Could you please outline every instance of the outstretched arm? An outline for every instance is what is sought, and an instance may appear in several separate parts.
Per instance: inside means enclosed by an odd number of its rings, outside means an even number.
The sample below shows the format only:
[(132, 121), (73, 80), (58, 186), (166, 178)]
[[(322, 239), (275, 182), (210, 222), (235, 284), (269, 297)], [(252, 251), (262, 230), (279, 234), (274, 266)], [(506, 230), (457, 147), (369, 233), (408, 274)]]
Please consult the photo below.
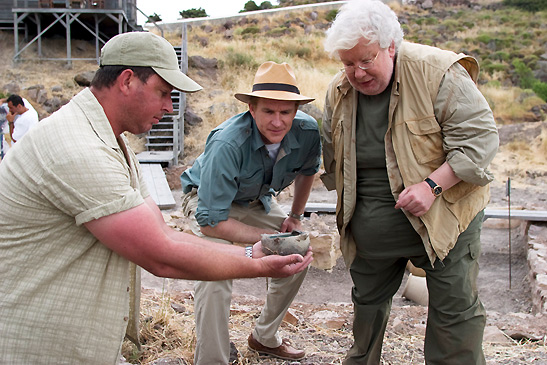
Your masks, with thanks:
[[(157, 276), (198, 280), (222, 280), (231, 278), (262, 277), (284, 277), (293, 275), (305, 269), (312, 260), (310, 252), (303, 259), (301, 255), (279, 256), (274, 255), (255, 259), (250, 259), (244, 256), (244, 248), (236, 246), (214, 243), (189, 234), (173, 231), (165, 224), (155, 203), (148, 197), (144, 203), (134, 208), (107, 216), (85, 223), (86, 228), (106, 246), (115, 252), (142, 267)], [(255, 247), (253, 253), (258, 253), (260, 247)]]

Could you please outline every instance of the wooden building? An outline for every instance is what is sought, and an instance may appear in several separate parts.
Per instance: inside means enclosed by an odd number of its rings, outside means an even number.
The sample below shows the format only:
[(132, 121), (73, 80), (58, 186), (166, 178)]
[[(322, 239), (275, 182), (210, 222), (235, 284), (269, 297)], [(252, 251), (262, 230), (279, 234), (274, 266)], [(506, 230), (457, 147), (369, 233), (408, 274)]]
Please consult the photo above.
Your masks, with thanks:
[[(109, 39), (118, 34), (130, 31), (141, 30), (137, 23), (137, 11), (136, 0), (0, 0), (0, 30), (12, 30), (14, 35), (14, 60), (27, 60), (31, 59), (50, 60), (66, 60), (70, 65), (73, 60), (98, 60), (100, 55), (100, 49)], [(60, 58), (52, 58), (44, 57), (42, 46), (42, 39), (53, 36), (66, 38), (66, 57)], [(95, 42), (95, 57), (81, 58), (73, 57), (72, 40), (81, 39)]]

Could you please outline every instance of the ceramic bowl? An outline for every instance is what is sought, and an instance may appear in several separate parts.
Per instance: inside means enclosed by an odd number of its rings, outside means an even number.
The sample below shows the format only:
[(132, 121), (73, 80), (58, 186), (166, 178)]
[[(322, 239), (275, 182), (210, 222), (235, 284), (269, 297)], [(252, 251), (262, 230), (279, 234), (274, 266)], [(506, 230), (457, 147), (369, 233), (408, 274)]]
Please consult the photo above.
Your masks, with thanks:
[(283, 256), (293, 254), (299, 254), (303, 256), (307, 253), (310, 243), (308, 233), (298, 231), (294, 231), (289, 233), (265, 234), (261, 235), (262, 249), (263, 253), (267, 255), (275, 254)]

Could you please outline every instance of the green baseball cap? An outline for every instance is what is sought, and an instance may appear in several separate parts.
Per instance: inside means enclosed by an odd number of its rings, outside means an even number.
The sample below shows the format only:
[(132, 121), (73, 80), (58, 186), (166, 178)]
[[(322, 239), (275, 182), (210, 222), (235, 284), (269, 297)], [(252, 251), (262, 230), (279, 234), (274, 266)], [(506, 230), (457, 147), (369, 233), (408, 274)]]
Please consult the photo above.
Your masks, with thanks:
[(114, 65), (133, 66), (151, 67), (157, 74), (175, 89), (189, 93), (199, 91), (202, 87), (183, 73), (180, 69), (177, 55), (172, 45), (164, 38), (149, 32), (130, 32), (117, 35), (109, 40), (101, 49), (100, 66)]

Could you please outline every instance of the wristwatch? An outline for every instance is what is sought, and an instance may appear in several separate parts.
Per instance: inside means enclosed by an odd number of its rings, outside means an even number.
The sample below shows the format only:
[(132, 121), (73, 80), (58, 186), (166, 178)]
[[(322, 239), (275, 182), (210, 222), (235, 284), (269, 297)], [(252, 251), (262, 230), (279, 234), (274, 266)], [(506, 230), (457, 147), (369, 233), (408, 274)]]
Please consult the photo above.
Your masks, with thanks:
[(253, 246), (249, 246), (245, 247), (245, 256), (249, 258), (253, 258)]
[(304, 214), (297, 214), (291, 211), (289, 214), (289, 217), (296, 219), (300, 221), (304, 220), (303, 219)]
[(428, 177), (424, 180), (431, 188), (431, 190), (434, 196), (437, 197), (441, 195), (443, 191), (442, 187), (436, 183), (431, 179)]

